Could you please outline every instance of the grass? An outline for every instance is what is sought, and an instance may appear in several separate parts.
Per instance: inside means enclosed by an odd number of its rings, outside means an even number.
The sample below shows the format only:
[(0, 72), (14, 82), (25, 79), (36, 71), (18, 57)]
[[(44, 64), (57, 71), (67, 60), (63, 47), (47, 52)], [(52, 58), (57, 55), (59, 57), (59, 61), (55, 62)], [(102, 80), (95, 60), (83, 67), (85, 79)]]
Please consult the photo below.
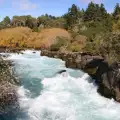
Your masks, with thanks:
[(55, 44), (56, 38), (57, 37), (64, 37), (68, 39), (72, 38), (71, 37), (70, 33), (63, 29), (58, 28), (44, 29), (39, 32), (32, 32), (32, 30), (26, 27), (17, 27), (15, 28), (9, 28), (1, 30), (0, 31), (0, 47), (8, 47), (17, 48), (15, 47), (22, 48), (46, 48), (50, 47), (54, 42)]

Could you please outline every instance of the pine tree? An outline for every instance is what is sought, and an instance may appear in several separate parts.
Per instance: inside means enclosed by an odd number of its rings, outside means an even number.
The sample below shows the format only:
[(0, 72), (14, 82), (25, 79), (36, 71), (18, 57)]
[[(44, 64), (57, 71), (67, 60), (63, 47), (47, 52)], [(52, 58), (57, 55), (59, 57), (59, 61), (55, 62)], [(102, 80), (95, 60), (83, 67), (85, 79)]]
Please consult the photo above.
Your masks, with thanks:
[(91, 21), (95, 20), (96, 16), (96, 5), (92, 2), (91, 1), (88, 5), (88, 7), (85, 12), (84, 17), (84, 21)]
[(100, 13), (101, 19), (106, 19), (107, 15), (107, 12), (104, 6), (104, 4), (101, 4), (100, 7)]
[(76, 24), (78, 19), (80, 16), (80, 11), (78, 7), (77, 9), (77, 7), (74, 3), (70, 9), (69, 7), (68, 13), (64, 15), (64, 17), (66, 20), (68, 26), (71, 27), (75, 24)]
[(96, 4), (92, 2), (91, 1), (88, 5), (88, 7), (85, 12), (84, 17), (84, 21), (101, 21), (107, 17), (107, 12), (103, 4), (99, 5), (100, 4)]
[(114, 10), (113, 15), (114, 19), (116, 19), (117, 20), (120, 14), (120, 8), (119, 3), (117, 3)]
[(100, 17), (101, 12), (99, 4), (95, 4), (95, 11), (96, 11), (94, 15), (94, 21), (100, 21), (101, 19), (101, 15)]

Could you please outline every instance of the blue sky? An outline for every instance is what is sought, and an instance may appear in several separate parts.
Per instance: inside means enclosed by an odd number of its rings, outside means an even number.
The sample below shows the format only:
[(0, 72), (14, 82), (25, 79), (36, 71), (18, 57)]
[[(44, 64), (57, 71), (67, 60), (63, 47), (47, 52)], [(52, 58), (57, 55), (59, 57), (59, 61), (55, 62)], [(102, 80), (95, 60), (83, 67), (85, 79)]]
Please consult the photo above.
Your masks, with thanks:
[[(0, 20), (2, 20), (5, 16), (9, 16), (11, 17), (15, 15), (31, 15), (35, 17), (42, 15), (40, 14), (45, 14), (45, 13), (57, 16), (63, 15), (66, 11), (67, 13), (69, 6), (70, 8), (72, 4), (76, 4), (77, 5), (81, 8), (86, 8), (88, 4), (91, 0), (0, 0)], [(96, 3), (104, 3), (104, 4), (106, 8), (109, 12), (112, 12), (116, 3), (120, 3), (120, 0), (92, 0)]]

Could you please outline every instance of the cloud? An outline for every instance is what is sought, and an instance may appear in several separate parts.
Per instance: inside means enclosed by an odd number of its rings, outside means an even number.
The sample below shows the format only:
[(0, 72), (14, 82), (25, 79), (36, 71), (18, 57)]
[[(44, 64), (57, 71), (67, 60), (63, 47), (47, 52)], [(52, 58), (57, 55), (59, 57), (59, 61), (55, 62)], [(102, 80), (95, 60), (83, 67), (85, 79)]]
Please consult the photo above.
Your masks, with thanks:
[(33, 3), (29, 0), (13, 0), (12, 4), (13, 6), (14, 7), (19, 9), (25, 11), (36, 9), (37, 5)]
[(80, 2), (85, 3), (90, 3), (91, 1), (95, 3), (103, 3), (105, 1), (103, 0), (80, 0)]

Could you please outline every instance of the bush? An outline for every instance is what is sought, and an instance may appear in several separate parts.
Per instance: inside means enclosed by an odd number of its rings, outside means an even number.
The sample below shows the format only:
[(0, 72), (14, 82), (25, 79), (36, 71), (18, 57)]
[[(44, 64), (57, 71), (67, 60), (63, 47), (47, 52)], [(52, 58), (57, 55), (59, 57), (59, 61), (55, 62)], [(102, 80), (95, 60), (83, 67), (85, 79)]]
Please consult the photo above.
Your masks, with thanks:
[(52, 46), (51, 44), (50, 50), (53, 51), (59, 51), (59, 50), (61, 46), (58, 44), (53, 44)]
[(39, 32), (39, 31), (38, 27), (33, 27), (32, 32)]
[(59, 51), (61, 47), (63, 47), (67, 46), (68, 42), (68, 40), (66, 38), (62, 37), (57, 37), (56, 39), (56, 43), (51, 45), (50, 48), (51, 51)]
[(79, 52), (81, 50), (80, 45), (74, 45), (76, 46), (71, 46), (71, 51), (74, 52)]
[(82, 49), (82, 45), (77, 43), (78, 42), (72, 42), (74, 43), (70, 44), (69, 45), (67, 48), (69, 51), (76, 52), (80, 52)]
[(108, 57), (109, 61), (110, 62), (117, 61), (115, 60), (120, 60), (120, 54), (119, 56), (120, 50), (120, 42), (119, 44), (120, 38), (120, 33), (113, 33), (109, 32), (111, 33), (102, 34), (101, 36), (96, 36), (91, 43), (90, 40), (89, 40), (84, 48), (84, 51), (87, 52), (96, 54), (100, 55), (103, 54), (101, 55), (106, 55)]

